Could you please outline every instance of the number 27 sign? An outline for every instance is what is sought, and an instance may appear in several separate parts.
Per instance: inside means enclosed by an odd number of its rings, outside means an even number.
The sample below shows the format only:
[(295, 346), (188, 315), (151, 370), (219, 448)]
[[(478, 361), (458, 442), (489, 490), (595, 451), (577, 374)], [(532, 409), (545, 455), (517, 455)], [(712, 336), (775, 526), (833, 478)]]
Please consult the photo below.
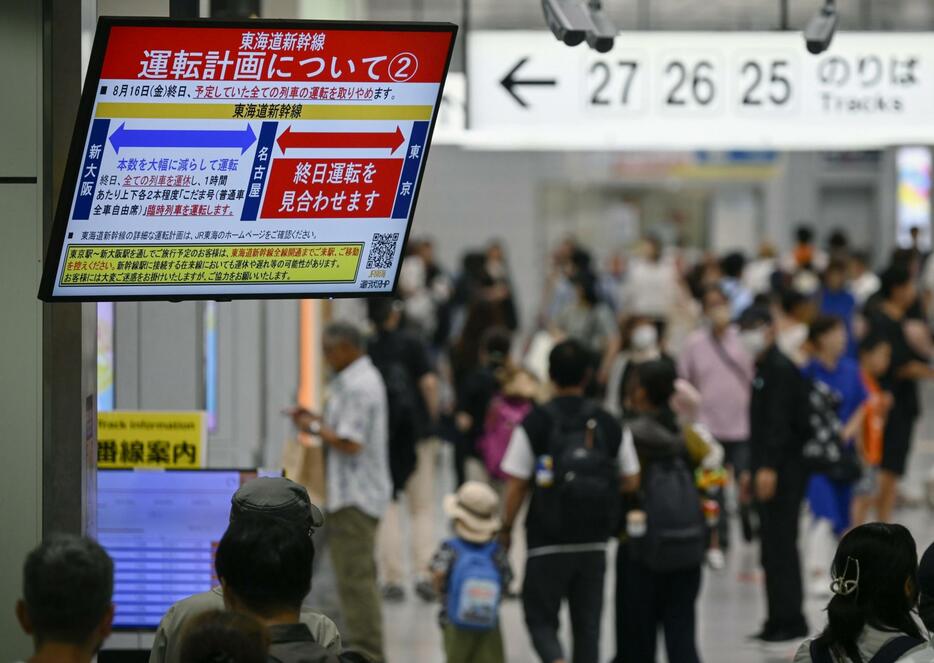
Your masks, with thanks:
[(745, 148), (872, 147), (934, 139), (934, 43), (925, 35), (883, 34), (837, 34), (830, 51), (815, 57), (807, 52), (799, 33), (622, 33), (613, 50), (607, 54), (562, 45), (546, 32), (496, 32), (474, 32), (470, 37), (468, 71), (471, 130), (489, 142), (501, 130), (509, 130), (509, 141), (547, 147), (590, 148)]

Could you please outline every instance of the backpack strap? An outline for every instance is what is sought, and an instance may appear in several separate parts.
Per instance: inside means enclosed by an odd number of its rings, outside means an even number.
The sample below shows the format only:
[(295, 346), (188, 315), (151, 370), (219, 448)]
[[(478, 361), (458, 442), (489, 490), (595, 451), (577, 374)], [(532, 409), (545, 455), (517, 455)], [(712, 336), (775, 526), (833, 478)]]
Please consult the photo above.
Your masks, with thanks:
[(884, 645), (868, 663), (895, 663), (905, 654), (911, 650), (924, 644), (924, 641), (918, 639), (907, 635), (903, 635), (891, 639)]
[(820, 643), (818, 639), (816, 638), (810, 642), (809, 651), (812, 663), (834, 663), (833, 659), (831, 655), (829, 646), (824, 643)]

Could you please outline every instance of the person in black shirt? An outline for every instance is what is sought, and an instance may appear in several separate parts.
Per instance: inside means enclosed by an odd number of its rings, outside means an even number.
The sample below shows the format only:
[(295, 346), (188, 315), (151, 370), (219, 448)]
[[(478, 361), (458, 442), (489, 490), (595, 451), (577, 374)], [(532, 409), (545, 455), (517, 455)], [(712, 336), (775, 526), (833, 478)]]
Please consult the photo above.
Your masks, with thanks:
[(805, 637), (808, 631), (802, 608), (803, 597), (800, 559), (797, 545), (801, 502), (805, 491), (807, 475), (802, 463), (801, 450), (807, 435), (807, 389), (805, 379), (793, 362), (778, 349), (771, 315), (767, 308), (754, 306), (740, 316), (741, 340), (757, 363), (750, 406), (750, 446), (755, 498), (760, 519), (761, 561), (765, 575), (767, 600), (767, 619), (761, 632), (753, 637), (765, 642), (784, 642)]
[[(435, 595), (430, 578), (429, 565), (434, 548), (434, 509), (437, 502), (435, 491), (435, 470), (441, 445), (434, 435), (439, 415), (439, 380), (433, 368), (427, 344), (418, 336), (401, 328), (403, 306), (401, 301), (389, 299), (371, 299), (368, 303), (370, 319), (375, 328), (375, 334), (370, 340), (367, 352), (387, 384), (391, 421), (395, 406), (408, 395), (413, 410), (400, 415), (416, 428), (412, 433), (416, 441), (413, 459), (411, 444), (395, 444), (394, 431), (390, 431), (390, 464), (393, 475), (393, 501), (382, 518), (378, 540), (380, 569), (384, 580), (383, 595), (386, 600), (397, 601), (404, 598), (403, 533), (398, 499), (400, 492), (405, 494), (411, 525), (412, 568), (415, 574), (415, 592), (426, 601), (434, 600)], [(397, 453), (404, 455), (409, 460), (400, 462)]]
[(868, 311), (867, 318), (871, 332), (885, 339), (893, 350), (889, 369), (880, 382), (882, 387), (893, 395), (893, 406), (886, 421), (882, 459), (879, 476), (879, 519), (884, 522), (891, 521), (899, 478), (904, 475), (915, 424), (920, 413), (920, 403), (917, 380), (934, 378), (934, 371), (910, 345), (905, 333), (905, 321), (917, 301), (917, 291), (909, 270), (895, 264), (881, 275), (880, 299), (876, 307)]
[(457, 486), (462, 485), (466, 480), (466, 464), (469, 458), (478, 458), (477, 442), (483, 434), (488, 410), (491, 402), (501, 389), (501, 375), (510, 364), (509, 359), (512, 342), (511, 333), (504, 327), (494, 327), (485, 332), (482, 339), (478, 366), (467, 372), (456, 388), (456, 406), (455, 417), (456, 435), (454, 461)]
[[(607, 541), (617, 526), (607, 514), (620, 491), (634, 491), (638, 486), (639, 465), (631, 435), (625, 433), (616, 419), (583, 397), (593, 372), (588, 349), (576, 341), (570, 340), (557, 344), (549, 356), (549, 373), (555, 388), (555, 397), (549, 404), (534, 409), (514, 432), (500, 468), (508, 475), (501, 542), (508, 548), (513, 524), (527, 495), (532, 494), (526, 523), (528, 552), (522, 598), (526, 622), (534, 648), (544, 663), (562, 663), (567, 660), (558, 637), (559, 617), (562, 600), (568, 600), (573, 636), (573, 662), (584, 663), (599, 661), (598, 649), (603, 599)], [(585, 487), (585, 496), (578, 492), (577, 478)], [(598, 504), (591, 506), (595, 486)], [(588, 459), (586, 467), (577, 464), (582, 458)]]

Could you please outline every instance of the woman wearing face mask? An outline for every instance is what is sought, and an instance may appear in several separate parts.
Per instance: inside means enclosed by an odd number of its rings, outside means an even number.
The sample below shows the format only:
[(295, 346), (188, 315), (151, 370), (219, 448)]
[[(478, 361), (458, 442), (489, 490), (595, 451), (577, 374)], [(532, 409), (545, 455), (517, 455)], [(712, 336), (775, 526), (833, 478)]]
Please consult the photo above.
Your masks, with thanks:
[(610, 366), (604, 403), (604, 408), (614, 416), (625, 417), (627, 409), (626, 402), (627, 387), (632, 379), (634, 366), (644, 362), (661, 358), (673, 363), (672, 359), (661, 351), (657, 326), (650, 318), (642, 316), (632, 316), (623, 323), (621, 330), (622, 348), (614, 358)]
[[(748, 442), (749, 438), (749, 403), (754, 372), (753, 359), (742, 344), (738, 329), (733, 325), (729, 300), (719, 286), (708, 286), (701, 295), (705, 324), (689, 336), (679, 356), (678, 369), (679, 376), (696, 388), (700, 395), (698, 419), (723, 446), (726, 453), (726, 466), (739, 487), (738, 499), (744, 526), (744, 535), (748, 540), (753, 536), (749, 512), (751, 501)], [(729, 523), (725, 517), (720, 519), (720, 541), (725, 549), (728, 545)]]
[(912, 613), (918, 601), (918, 562), (915, 542), (909, 531), (901, 525), (873, 523), (852, 529), (840, 542), (831, 568), (833, 597), (827, 607), (828, 625), (820, 636), (801, 645), (793, 663), (862, 663), (871, 662), (934, 663), (934, 651), (924, 639)]

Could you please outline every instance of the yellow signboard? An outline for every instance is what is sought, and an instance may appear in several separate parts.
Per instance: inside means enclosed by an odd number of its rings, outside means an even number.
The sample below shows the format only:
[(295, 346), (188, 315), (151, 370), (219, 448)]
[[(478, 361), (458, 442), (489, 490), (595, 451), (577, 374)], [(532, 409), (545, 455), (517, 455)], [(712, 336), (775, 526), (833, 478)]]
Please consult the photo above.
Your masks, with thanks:
[[(68, 244), (59, 286), (154, 286), (178, 284), (197, 285), (233, 285), (275, 283), (351, 283), (355, 281), (363, 248), (363, 243), (348, 244), (308, 244), (252, 245), (239, 244), (187, 245), (159, 244), (113, 245)], [(178, 215), (191, 215), (190, 205), (179, 206)]]
[(107, 469), (162, 468), (181, 469), (197, 469), (205, 466), (206, 454), (206, 417), (203, 411), (111, 411), (98, 413), (98, 468)]

